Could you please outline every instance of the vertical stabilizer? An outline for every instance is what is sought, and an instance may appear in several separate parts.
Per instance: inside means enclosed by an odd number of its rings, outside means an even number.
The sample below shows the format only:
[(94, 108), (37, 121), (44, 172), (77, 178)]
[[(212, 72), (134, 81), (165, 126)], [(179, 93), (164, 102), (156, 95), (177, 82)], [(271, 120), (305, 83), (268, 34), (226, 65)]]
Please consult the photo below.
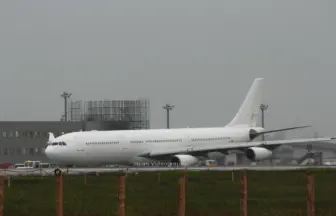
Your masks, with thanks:
[(257, 117), (259, 113), (260, 107), (261, 102), (262, 104), (262, 96), (264, 83), (264, 79), (262, 78), (256, 78), (253, 83), (240, 108), (233, 120), (226, 126), (231, 127), (256, 127), (257, 125)]

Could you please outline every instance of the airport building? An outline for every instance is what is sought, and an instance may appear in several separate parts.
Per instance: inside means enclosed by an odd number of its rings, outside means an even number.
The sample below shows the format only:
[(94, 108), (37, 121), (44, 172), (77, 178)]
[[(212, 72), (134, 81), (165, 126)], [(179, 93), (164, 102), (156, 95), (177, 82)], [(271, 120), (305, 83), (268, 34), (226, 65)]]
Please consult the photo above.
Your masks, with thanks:
[(66, 107), (67, 113), (63, 115), (60, 121), (0, 121), (0, 129), (1, 133), (0, 142), (0, 163), (22, 163), (28, 160), (45, 162), (49, 162), (44, 153), (49, 136), (47, 132), (53, 132), (55, 137), (59, 136), (63, 133), (67, 133), (76, 131), (103, 130), (127, 130), (150, 129), (149, 110), (149, 101), (145, 99), (138, 100), (115, 100), (93, 101), (69, 101)]

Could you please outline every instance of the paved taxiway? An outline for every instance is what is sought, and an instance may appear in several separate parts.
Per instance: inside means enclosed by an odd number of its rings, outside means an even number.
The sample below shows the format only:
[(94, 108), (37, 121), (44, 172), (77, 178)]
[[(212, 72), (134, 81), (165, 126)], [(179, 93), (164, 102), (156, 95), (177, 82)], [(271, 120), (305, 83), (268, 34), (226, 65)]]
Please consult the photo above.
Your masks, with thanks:
[[(93, 174), (105, 173), (116, 172), (125, 172), (129, 173), (140, 172), (160, 172), (167, 171), (186, 170), (182, 167), (178, 168), (162, 167), (130, 167), (128, 168), (67, 168), (61, 168), (62, 172), (65, 172), (70, 175), (74, 175)], [(325, 168), (336, 169), (336, 166), (237, 166), (233, 167), (188, 167), (188, 170), (193, 171), (226, 171), (243, 170), (268, 171), (277, 171), (296, 170), (300, 170), (316, 168)], [(0, 175), (9, 176), (34, 175), (54, 175), (54, 168), (42, 169), (26, 169), (19, 168), (15, 169), (1, 170)]]

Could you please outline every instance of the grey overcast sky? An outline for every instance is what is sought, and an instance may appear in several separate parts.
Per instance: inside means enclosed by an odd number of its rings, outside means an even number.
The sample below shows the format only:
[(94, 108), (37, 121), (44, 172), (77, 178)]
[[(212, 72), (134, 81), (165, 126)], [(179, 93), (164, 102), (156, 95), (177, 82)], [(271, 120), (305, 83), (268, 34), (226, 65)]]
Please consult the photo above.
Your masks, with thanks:
[[(150, 99), (151, 128), (165, 128), (165, 117), (162, 105), (167, 102), (175, 104), (171, 119), (171, 127), (180, 127), (223, 126), (233, 118), (244, 98), (254, 78), (263, 76), (266, 82), (264, 103), (269, 104), (266, 122), (267, 128), (274, 128), (305, 124), (312, 124), (319, 135), (336, 135), (336, 110), (335, 93), (336, 87), (335, 34), (336, 2), (332, 0), (248, 0), (240, 1), (204, 0), (136, 1), (43, 0), (17, 1), (12, 0), (0, 2), (0, 87), (1, 109), (0, 120), (59, 120), (63, 110), (63, 102), (59, 95), (63, 91), (72, 91), (74, 100), (116, 99), (135, 99), (141, 96)], [(313, 129), (304, 129), (306, 134), (311, 135)]]

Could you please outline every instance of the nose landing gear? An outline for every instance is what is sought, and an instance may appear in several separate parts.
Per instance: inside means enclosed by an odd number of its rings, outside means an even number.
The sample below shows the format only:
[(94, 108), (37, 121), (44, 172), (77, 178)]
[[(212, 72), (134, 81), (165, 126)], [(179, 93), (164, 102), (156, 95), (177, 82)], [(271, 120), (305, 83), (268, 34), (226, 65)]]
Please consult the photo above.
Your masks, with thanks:
[(57, 176), (61, 176), (62, 175), (62, 171), (58, 168), (54, 170), (54, 175)]

